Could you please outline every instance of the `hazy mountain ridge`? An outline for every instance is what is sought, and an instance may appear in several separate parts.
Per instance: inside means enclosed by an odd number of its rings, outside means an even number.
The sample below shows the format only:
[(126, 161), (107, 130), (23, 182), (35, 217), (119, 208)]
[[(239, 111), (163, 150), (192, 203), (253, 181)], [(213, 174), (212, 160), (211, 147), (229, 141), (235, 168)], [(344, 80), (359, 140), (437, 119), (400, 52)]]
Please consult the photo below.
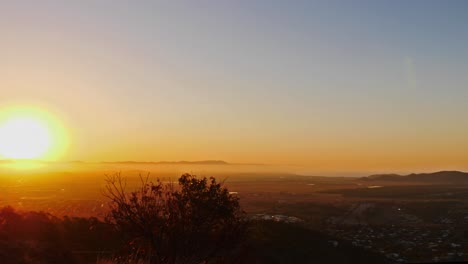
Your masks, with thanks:
[(468, 173), (459, 171), (438, 171), (440, 172), (428, 173), (414, 173), (406, 175), (392, 174), (383, 174), (371, 175), (366, 177), (362, 177), (361, 180), (370, 181), (387, 181), (410, 182), (418, 182), (441, 183), (464, 183), (468, 184)]
[(100, 163), (107, 164), (159, 164), (163, 165), (168, 164), (166, 165), (175, 164), (179, 164), (200, 165), (227, 165), (231, 164), (227, 162), (222, 160), (204, 160), (200, 161), (158, 161), (154, 162), (150, 161), (149, 162), (141, 161), (122, 161), (106, 162), (102, 162)]

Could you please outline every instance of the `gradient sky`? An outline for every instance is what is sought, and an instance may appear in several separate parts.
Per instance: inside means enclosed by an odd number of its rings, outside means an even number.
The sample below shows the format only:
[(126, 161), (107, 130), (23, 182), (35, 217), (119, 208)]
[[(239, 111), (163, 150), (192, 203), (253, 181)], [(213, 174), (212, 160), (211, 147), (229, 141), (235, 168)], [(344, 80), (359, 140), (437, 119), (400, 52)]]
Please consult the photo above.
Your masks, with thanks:
[(445, 169), (468, 169), (468, 29), (468, 1), (154, 1), (32, 1), (1, 1), (0, 9), (0, 107), (13, 104), (37, 105), (61, 117), (69, 132), (72, 143), (63, 160), (107, 161), (112, 160), (190, 160), (219, 159), (235, 162), (303, 165), (319, 171), (335, 170), (346, 171), (360, 170), (377, 171)]

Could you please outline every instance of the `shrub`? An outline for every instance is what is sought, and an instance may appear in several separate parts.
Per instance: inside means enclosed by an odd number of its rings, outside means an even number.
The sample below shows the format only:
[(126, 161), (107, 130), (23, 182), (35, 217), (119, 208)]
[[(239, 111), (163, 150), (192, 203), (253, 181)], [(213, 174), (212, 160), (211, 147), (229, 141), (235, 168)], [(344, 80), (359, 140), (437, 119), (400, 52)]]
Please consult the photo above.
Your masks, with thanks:
[(122, 251), (123, 255), (117, 259), (123, 262), (128, 261), (154, 263), (200, 263), (218, 260), (222, 261), (223, 256), (227, 256), (229, 252), (234, 250), (243, 237), (245, 226), (237, 197), (230, 195), (227, 189), (214, 178), (201, 178), (188, 174), (183, 174), (178, 181), (178, 186), (171, 184), (164, 184), (159, 180), (154, 183), (148, 181), (148, 177), (141, 179), (141, 186), (137, 191), (127, 192), (125, 181), (120, 175), (108, 176), (105, 194), (110, 200), (111, 208), (107, 220), (111, 223), (125, 235), (128, 241), (127, 247)]

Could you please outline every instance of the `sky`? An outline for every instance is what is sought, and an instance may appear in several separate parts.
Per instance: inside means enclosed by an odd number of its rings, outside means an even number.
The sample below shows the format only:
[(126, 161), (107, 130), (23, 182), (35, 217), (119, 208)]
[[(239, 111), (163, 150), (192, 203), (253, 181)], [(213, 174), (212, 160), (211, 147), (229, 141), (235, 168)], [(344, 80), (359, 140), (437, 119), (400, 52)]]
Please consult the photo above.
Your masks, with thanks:
[(305, 166), (314, 171), (413, 171), (447, 169), (468, 170), (468, 96), (468, 1), (142, 1), (17, 1), (0, 2), (0, 110), (16, 104), (37, 106), (56, 116), (65, 126), (71, 142), (60, 160), (110, 161), (123, 160), (155, 161), (164, 160), (224, 160), (236, 163), (257, 163)]

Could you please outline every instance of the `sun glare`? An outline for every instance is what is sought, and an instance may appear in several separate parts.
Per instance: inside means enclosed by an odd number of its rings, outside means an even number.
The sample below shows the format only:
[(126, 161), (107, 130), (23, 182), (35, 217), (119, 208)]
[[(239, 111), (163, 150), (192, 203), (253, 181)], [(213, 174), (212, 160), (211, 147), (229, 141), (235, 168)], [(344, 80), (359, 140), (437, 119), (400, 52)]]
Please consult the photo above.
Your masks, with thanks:
[(27, 159), (40, 157), (42, 155), (50, 148), (51, 140), (50, 132), (48, 130), (47, 126), (39, 120), (29, 117), (22, 117), (18, 118), (12, 118), (0, 126), (0, 152), (4, 157), (19, 159)]
[(21, 108), (23, 109), (16, 109), (4, 112), (0, 115), (0, 158), (15, 159), (41, 159), (56, 155), (64, 147), (65, 143), (64, 137), (62, 131), (54, 120), (50, 115), (43, 111), (35, 109)]

